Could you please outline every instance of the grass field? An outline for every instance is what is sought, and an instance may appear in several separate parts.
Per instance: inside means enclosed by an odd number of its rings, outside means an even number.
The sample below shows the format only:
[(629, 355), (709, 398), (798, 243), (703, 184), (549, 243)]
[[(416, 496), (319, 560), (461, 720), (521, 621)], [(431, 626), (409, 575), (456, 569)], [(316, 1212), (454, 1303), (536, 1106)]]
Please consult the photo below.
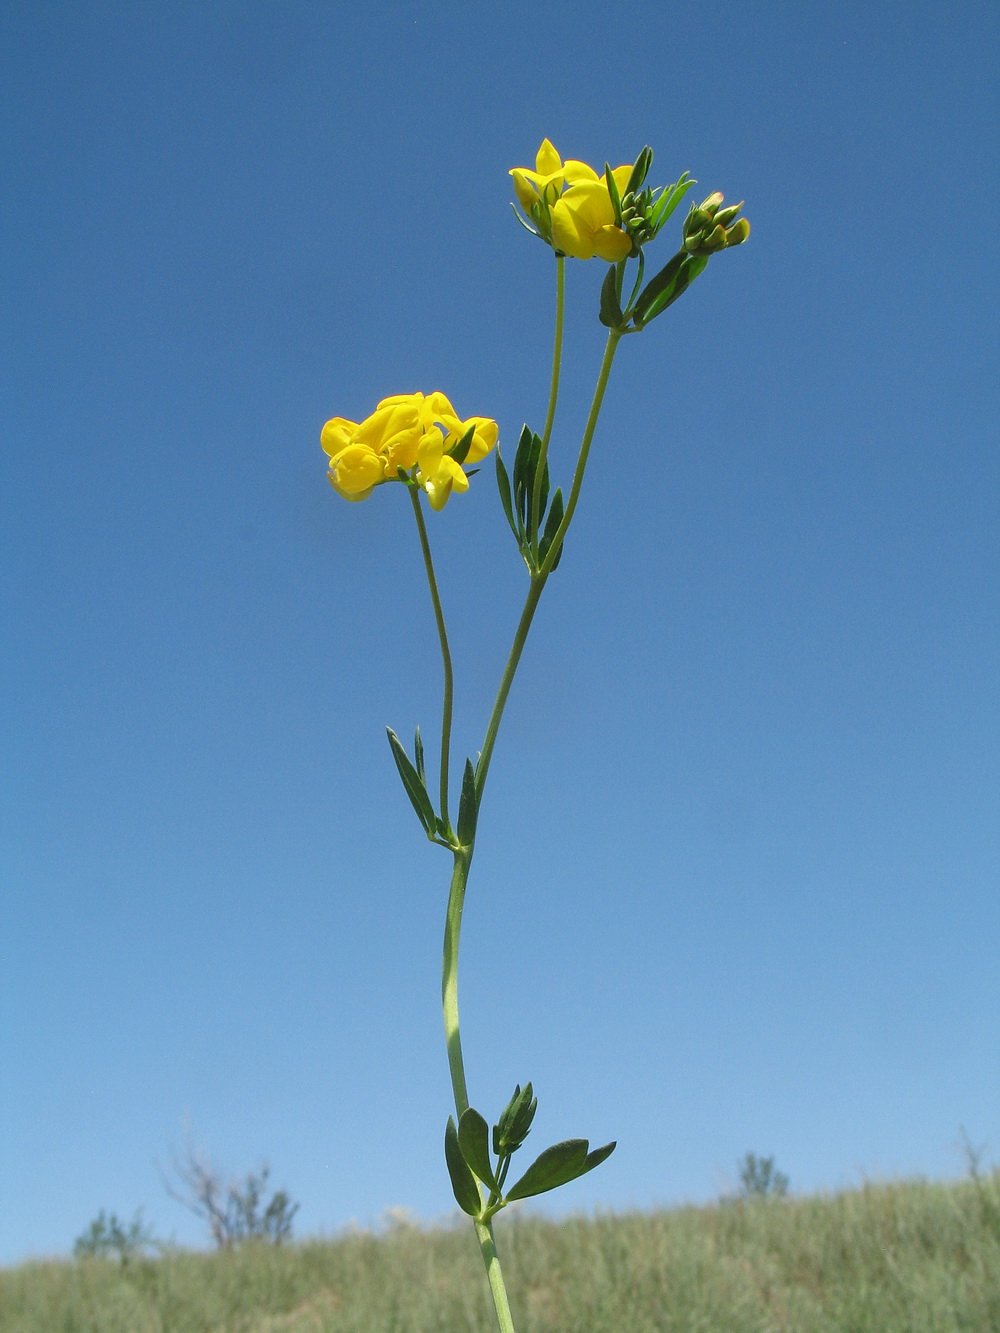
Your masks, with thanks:
[[(1000, 1333), (1000, 1171), (957, 1183), (909, 1182), (873, 1185), (831, 1196), (733, 1201), (702, 1207), (551, 1222), (518, 1216), (497, 1228), (518, 1333), (960, 1333)], [(4, 1333), (489, 1333), (495, 1327), (471, 1227), (451, 1229), (393, 1228), (387, 1235), (349, 1234), (333, 1240), (283, 1246), (248, 1246), (220, 1253), (170, 1251), (155, 1259), (48, 1261), (0, 1271), (0, 1330)]]

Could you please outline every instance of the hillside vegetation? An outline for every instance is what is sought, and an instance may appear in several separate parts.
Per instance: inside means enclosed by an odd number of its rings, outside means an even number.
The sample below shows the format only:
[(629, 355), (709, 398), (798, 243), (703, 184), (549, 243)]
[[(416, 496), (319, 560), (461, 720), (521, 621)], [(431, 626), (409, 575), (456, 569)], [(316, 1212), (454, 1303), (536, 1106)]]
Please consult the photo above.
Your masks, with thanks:
[[(519, 1333), (1000, 1333), (1000, 1172), (957, 1183), (910, 1182), (874, 1185), (830, 1196), (753, 1199), (655, 1212), (550, 1221), (520, 1216), (497, 1227)], [(96, 1258), (29, 1263), (0, 1272), (1, 1333), (490, 1333), (493, 1319), (472, 1231), (397, 1226), (382, 1236), (354, 1232), (329, 1241), (279, 1245), (250, 1245), (211, 1254), (176, 1250), (120, 1263)]]

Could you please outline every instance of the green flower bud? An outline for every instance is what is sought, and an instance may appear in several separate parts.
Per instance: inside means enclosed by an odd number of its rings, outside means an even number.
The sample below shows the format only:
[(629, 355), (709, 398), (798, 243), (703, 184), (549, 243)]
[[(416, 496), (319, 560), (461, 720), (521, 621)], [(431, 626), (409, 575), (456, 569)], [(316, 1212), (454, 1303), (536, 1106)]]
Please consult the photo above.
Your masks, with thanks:
[(499, 1157), (509, 1156), (521, 1146), (529, 1131), (537, 1106), (537, 1098), (533, 1097), (532, 1085), (529, 1081), (522, 1090), (519, 1085), (515, 1087), (515, 1092), (493, 1129), (492, 1140), (494, 1153)]
[(712, 213), (701, 207), (692, 206), (684, 224), (685, 236), (701, 232), (707, 228), (712, 221)]
[(715, 214), (715, 220), (716, 224), (728, 228), (738, 214), (743, 205), (743, 200), (739, 203), (728, 207), (719, 211)]

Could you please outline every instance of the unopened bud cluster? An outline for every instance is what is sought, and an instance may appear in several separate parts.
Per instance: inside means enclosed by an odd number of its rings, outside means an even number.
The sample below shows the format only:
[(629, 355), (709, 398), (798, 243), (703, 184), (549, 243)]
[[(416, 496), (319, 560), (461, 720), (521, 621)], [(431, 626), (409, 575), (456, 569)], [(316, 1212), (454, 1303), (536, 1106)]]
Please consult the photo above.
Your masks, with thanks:
[(653, 151), (646, 145), (630, 170), (605, 168), (605, 179), (615, 212), (616, 223), (631, 243), (630, 257), (638, 256), (642, 246), (654, 239), (685, 193), (694, 183), (686, 172), (672, 185), (653, 189), (644, 185), (653, 159)]
[(537, 1106), (537, 1099), (533, 1095), (532, 1083), (528, 1082), (523, 1089), (518, 1084), (511, 1099), (493, 1129), (492, 1140), (494, 1153), (499, 1157), (509, 1156), (521, 1146), (529, 1131)]
[(745, 218), (737, 218), (743, 202), (725, 208), (721, 207), (724, 197), (721, 192), (714, 192), (699, 205), (692, 206), (683, 224), (683, 249), (688, 253), (699, 256), (707, 256), (727, 248), (743, 243), (750, 234), (750, 222)]

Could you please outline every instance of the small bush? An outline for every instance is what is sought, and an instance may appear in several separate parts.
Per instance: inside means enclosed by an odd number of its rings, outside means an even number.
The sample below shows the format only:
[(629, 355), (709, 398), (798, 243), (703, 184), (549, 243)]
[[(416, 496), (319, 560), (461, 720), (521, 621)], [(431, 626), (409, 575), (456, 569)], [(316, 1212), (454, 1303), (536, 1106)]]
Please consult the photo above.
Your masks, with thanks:
[(108, 1214), (102, 1209), (86, 1230), (74, 1242), (73, 1254), (76, 1258), (93, 1257), (116, 1258), (124, 1265), (130, 1260), (147, 1253), (160, 1251), (161, 1245), (155, 1238), (150, 1227), (143, 1223), (141, 1210), (137, 1211), (130, 1222), (124, 1224), (113, 1212)]
[(774, 1157), (758, 1157), (754, 1152), (748, 1152), (742, 1162), (739, 1173), (741, 1198), (768, 1197), (785, 1198), (789, 1187), (789, 1177), (775, 1169)]
[(171, 1196), (208, 1224), (211, 1235), (219, 1249), (228, 1249), (248, 1241), (262, 1241), (277, 1245), (291, 1239), (293, 1219), (299, 1207), (283, 1189), (268, 1196), (269, 1165), (264, 1162), (259, 1171), (248, 1173), (244, 1178), (225, 1182), (219, 1172), (206, 1157), (195, 1151), (189, 1139), (182, 1159), (173, 1154), (171, 1163), (176, 1184), (164, 1177), (164, 1185)]

